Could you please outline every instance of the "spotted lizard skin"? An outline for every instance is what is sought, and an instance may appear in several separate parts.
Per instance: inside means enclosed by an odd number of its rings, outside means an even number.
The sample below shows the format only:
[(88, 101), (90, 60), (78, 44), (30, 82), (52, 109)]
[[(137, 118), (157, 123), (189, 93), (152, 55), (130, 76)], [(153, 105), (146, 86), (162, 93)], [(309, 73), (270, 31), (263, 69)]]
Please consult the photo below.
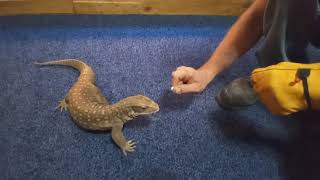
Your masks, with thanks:
[(61, 102), (58, 107), (61, 111), (65, 110), (69, 112), (75, 123), (81, 128), (89, 130), (111, 130), (112, 138), (126, 156), (128, 152), (134, 152), (136, 143), (132, 140), (127, 140), (124, 136), (122, 130), (124, 124), (138, 116), (151, 114), (159, 111), (159, 107), (157, 103), (145, 96), (140, 95), (127, 97), (114, 104), (110, 104), (101, 92), (99, 88), (96, 87), (95, 82), (95, 74), (91, 67), (79, 60), (73, 59), (68, 59), (64, 60), (59, 60), (42, 63), (34, 63), (38, 65), (61, 65), (70, 66), (80, 71), (80, 75), (75, 83)]

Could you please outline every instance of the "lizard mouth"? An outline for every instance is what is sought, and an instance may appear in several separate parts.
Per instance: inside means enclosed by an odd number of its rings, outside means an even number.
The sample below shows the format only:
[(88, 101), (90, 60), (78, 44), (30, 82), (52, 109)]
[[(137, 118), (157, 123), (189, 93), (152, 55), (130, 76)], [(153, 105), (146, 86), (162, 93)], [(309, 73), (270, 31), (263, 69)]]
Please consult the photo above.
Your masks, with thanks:
[(157, 113), (157, 112), (160, 110), (158, 106), (157, 108), (155, 108), (146, 112), (143, 112), (138, 115), (149, 115)]
[(148, 115), (154, 114), (158, 112), (160, 110), (155, 110), (157, 111), (148, 112), (140, 113), (139, 115), (145, 116)]

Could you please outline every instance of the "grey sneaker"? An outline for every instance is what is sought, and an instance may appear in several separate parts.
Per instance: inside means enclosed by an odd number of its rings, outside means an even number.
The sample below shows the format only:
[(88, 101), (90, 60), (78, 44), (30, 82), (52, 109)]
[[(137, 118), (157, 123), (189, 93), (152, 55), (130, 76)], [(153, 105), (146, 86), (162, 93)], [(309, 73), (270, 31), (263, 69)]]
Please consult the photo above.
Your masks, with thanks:
[(250, 78), (238, 78), (233, 81), (221, 90), (216, 97), (216, 100), (220, 107), (227, 110), (235, 110), (242, 109), (249, 106), (254, 104), (257, 100), (258, 98), (253, 88), (251, 83)]

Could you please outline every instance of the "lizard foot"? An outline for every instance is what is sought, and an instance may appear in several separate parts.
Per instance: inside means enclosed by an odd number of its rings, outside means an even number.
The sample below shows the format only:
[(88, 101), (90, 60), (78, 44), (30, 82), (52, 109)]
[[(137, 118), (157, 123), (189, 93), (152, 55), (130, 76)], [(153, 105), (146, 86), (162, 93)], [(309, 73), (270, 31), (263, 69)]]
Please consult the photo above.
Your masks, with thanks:
[(63, 100), (59, 102), (59, 104), (56, 108), (56, 109), (60, 108), (61, 113), (62, 111), (66, 111), (67, 109), (67, 104), (64, 98)]
[(136, 145), (135, 147), (136, 144), (137, 143), (132, 140), (129, 140), (124, 146), (123, 148), (122, 146), (122, 150), (125, 156), (127, 156), (127, 152), (134, 152)]

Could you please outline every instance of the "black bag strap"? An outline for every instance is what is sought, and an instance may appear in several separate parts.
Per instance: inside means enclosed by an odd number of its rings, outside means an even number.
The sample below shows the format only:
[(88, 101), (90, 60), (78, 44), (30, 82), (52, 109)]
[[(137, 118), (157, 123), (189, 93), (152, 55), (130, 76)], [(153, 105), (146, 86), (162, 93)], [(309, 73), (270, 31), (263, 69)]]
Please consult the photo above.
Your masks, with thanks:
[(309, 69), (301, 68), (297, 70), (297, 77), (303, 81), (304, 95), (307, 102), (308, 108), (308, 109), (312, 109), (312, 107), (310, 95), (309, 93), (308, 82), (307, 78), (309, 77), (310, 73), (311, 70)]

